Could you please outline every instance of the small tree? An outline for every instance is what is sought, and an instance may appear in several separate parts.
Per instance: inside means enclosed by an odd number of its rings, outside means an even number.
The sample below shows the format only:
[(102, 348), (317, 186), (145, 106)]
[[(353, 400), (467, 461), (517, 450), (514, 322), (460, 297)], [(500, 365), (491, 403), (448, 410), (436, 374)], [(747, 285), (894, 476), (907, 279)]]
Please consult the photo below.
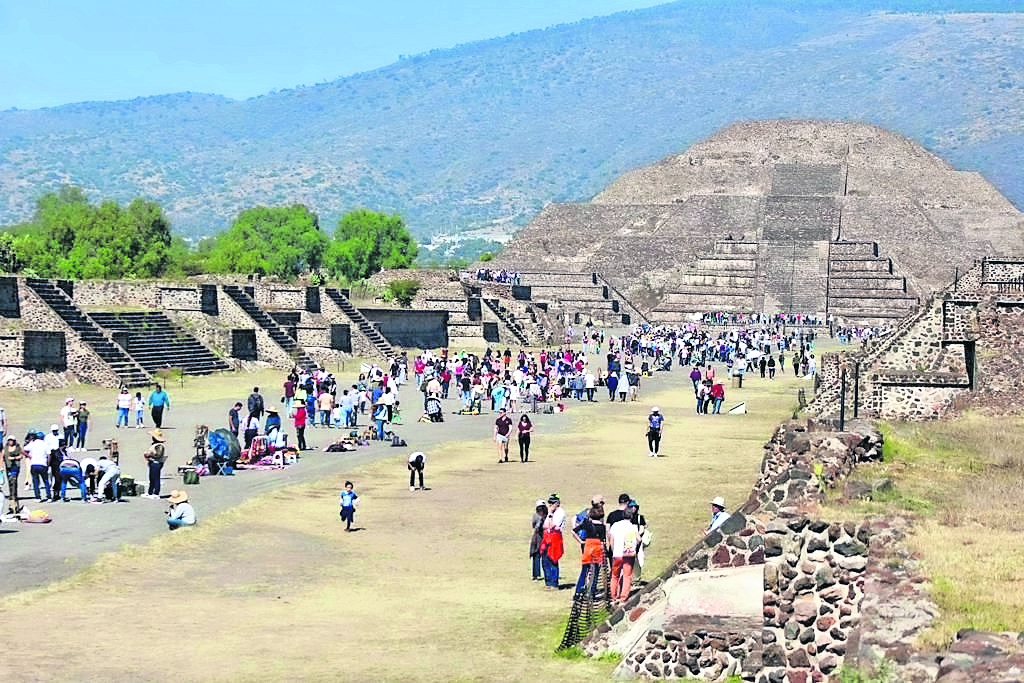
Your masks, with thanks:
[(391, 281), (387, 287), (385, 294), (387, 300), (396, 302), (403, 307), (409, 307), (421, 287), (421, 283), (417, 280), (405, 279)]

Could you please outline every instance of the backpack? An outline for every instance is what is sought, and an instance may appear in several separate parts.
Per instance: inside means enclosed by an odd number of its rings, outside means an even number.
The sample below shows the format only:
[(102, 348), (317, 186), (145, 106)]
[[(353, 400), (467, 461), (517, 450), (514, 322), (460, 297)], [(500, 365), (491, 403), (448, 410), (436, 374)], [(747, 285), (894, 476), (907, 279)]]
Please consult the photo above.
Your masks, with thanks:
[(577, 513), (574, 519), (573, 529), (581, 540), (586, 540), (586, 531), (581, 528), (583, 523), (589, 517), (589, 508), (585, 508)]
[(391, 447), (403, 447), (407, 446), (406, 441), (396, 434), (393, 434), (392, 437)]

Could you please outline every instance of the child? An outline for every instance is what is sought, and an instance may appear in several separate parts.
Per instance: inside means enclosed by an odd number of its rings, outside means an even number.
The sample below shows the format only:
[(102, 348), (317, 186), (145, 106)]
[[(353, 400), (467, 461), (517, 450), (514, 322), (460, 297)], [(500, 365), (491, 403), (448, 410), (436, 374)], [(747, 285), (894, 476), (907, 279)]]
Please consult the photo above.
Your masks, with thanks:
[(141, 392), (136, 392), (136, 393), (132, 402), (132, 406), (135, 412), (136, 424), (136, 429), (141, 429), (143, 426), (143, 413), (146, 406), (146, 402), (143, 398)]
[(345, 481), (344, 490), (340, 493), (339, 500), (341, 508), (340, 513), (340, 518), (346, 522), (345, 532), (350, 532), (354, 518), (356, 503), (359, 497), (353, 490), (353, 483), (350, 481)]

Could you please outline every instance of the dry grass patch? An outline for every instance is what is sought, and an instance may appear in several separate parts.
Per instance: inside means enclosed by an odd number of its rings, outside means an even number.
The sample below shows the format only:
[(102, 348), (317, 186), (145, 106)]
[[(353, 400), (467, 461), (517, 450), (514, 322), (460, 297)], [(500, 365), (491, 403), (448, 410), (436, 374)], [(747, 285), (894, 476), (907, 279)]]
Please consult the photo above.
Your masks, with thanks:
[(908, 542), (931, 579), (933, 596), (943, 613), (937, 623), (923, 638), (925, 645), (945, 647), (960, 628), (1024, 631), (1024, 549), (1019, 540), (1024, 518), (1024, 418), (993, 418), (970, 414), (952, 422), (884, 424), (886, 462), (858, 469), (857, 478), (889, 477), (897, 484), (894, 490), (869, 503), (858, 503), (851, 507), (861, 512), (911, 513), (920, 520)]
[[(571, 591), (547, 592), (530, 579), (529, 522), (534, 500), (557, 490), (571, 516), (598, 491), (611, 501), (624, 489), (639, 500), (655, 534), (644, 575), (653, 576), (698, 538), (711, 496), (723, 495), (734, 505), (744, 500), (758, 473), (764, 442), (789, 409), (796, 388), (792, 382), (752, 383), (742, 393), (753, 411), (748, 416), (695, 416), (687, 387), (663, 391), (636, 403), (582, 407), (570, 401), (569, 414), (579, 413), (572, 434), (537, 433), (530, 464), (500, 464), (490, 441), (457, 441), (428, 452), (427, 492), (409, 492), (404, 450), (395, 457), (352, 469), (339, 477), (268, 493), (191, 530), (160, 537), (147, 546), (111, 555), (74, 579), (0, 603), (0, 619), (28, 632), (49, 632), (59, 614), (62, 645), (58, 652), (16, 647), (0, 661), (0, 678), (25, 681), (44, 680), (56, 669), (68, 680), (178, 679), (183, 680), (337, 680), (340, 671), (348, 680), (506, 681), (549, 678), (561, 683), (607, 679), (615, 665), (613, 661), (573, 660), (553, 656), (570, 606)], [(363, 500), (355, 521), (364, 530), (346, 535), (337, 517), (337, 492), (345, 478), (353, 479)], [(668, 415), (663, 459), (646, 457), (645, 415), (654, 402)], [(562, 563), (562, 583), (575, 582), (580, 566), (572, 542)], [(99, 659), (85, 655), (98, 640), (125, 656)], [(166, 637), (182, 631), (198, 635), (187, 647), (173, 646)]]

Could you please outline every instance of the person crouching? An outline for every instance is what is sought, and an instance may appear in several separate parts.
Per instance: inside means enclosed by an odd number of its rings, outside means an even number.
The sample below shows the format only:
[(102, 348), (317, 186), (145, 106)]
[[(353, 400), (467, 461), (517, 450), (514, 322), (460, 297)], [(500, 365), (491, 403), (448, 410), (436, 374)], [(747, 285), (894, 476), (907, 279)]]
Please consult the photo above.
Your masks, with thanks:
[(167, 523), (170, 530), (172, 531), (185, 526), (194, 526), (197, 522), (197, 518), (195, 510), (189, 502), (189, 497), (187, 492), (179, 490), (173, 490), (169, 498), (170, 506), (167, 512)]

